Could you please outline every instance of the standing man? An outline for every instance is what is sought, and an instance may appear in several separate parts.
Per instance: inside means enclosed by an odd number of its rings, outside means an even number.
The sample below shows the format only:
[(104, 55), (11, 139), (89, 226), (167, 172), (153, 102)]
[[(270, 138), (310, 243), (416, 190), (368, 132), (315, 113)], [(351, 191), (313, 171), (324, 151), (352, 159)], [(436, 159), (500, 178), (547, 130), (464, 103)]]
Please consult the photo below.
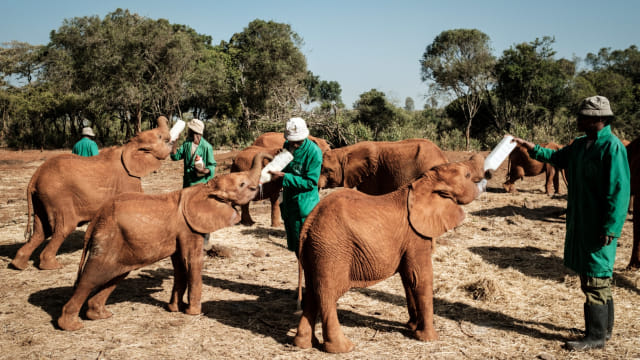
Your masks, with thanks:
[(295, 252), (298, 257), (299, 237), (301, 228), (306, 218), (319, 201), (318, 183), (322, 162), (322, 151), (314, 142), (308, 139), (309, 133), (306, 123), (302, 118), (293, 117), (286, 124), (284, 148), (293, 154), (293, 159), (281, 172), (271, 171), (273, 181), (282, 178), (283, 190), (283, 199), (280, 206), (286, 232), (288, 249)]
[(611, 289), (611, 282), (616, 252), (617, 242), (626, 219), (630, 193), (630, 173), (625, 146), (621, 142), (611, 131), (610, 124), (614, 117), (608, 99), (602, 96), (593, 96), (583, 100), (580, 106), (577, 121), (577, 128), (586, 135), (578, 137), (573, 143), (557, 151), (551, 150), (518, 138), (513, 141), (526, 147), (533, 159), (550, 163), (555, 166), (567, 170), (569, 177), (564, 258), (564, 265), (580, 274), (581, 288), (586, 297), (584, 306), (585, 336), (581, 340), (567, 342), (566, 347), (571, 350), (585, 350), (604, 347), (606, 340), (610, 339), (614, 321), (614, 308)]
[(214, 158), (212, 146), (202, 137), (204, 129), (204, 124), (201, 120), (193, 119), (188, 124), (188, 132), (187, 139), (178, 149), (176, 141), (173, 145), (170, 156), (173, 161), (184, 160), (183, 188), (191, 186), (198, 183), (205, 183), (213, 177), (217, 164)]
[(95, 135), (91, 127), (84, 127), (82, 130), (82, 138), (74, 145), (72, 149), (72, 153), (78, 155), (86, 157), (96, 156), (99, 152), (97, 144), (93, 140)]

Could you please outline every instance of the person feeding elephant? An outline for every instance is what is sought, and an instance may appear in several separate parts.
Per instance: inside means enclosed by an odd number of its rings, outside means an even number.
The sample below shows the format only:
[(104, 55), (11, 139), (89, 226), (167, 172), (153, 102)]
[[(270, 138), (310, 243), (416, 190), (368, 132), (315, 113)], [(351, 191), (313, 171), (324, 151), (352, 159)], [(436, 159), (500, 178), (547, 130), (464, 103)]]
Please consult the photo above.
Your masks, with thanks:
[(630, 193), (630, 171), (625, 147), (617, 137), (612, 134), (610, 124), (614, 117), (608, 99), (602, 96), (592, 96), (583, 100), (580, 106), (577, 119), (577, 130), (586, 133), (567, 146), (558, 150), (547, 149), (518, 137), (512, 140), (527, 148), (531, 157), (536, 160), (549, 163), (568, 172), (568, 194), (564, 259), (564, 265), (579, 273), (582, 290), (586, 297), (584, 306), (585, 336), (579, 340), (566, 342), (566, 348), (578, 351), (604, 347), (606, 340), (610, 339), (614, 321), (614, 306), (611, 289), (612, 276), (618, 239), (626, 219)]
[(293, 117), (286, 124), (284, 148), (293, 154), (293, 160), (281, 171), (270, 171), (272, 181), (276, 181), (282, 178), (283, 199), (280, 205), (282, 218), (284, 222), (287, 239), (287, 246), (290, 251), (294, 251), (298, 257), (298, 251), (300, 230), (306, 218), (319, 201), (318, 181), (320, 176), (322, 161), (322, 151), (314, 142), (308, 139), (309, 131), (304, 119), (297, 117)]
[(193, 119), (187, 124), (188, 130), (187, 140), (178, 148), (177, 141), (173, 143), (170, 157), (173, 161), (184, 160), (183, 188), (189, 187), (198, 183), (205, 183), (213, 177), (217, 164), (214, 158), (212, 145), (203, 138), (204, 124), (201, 120)]

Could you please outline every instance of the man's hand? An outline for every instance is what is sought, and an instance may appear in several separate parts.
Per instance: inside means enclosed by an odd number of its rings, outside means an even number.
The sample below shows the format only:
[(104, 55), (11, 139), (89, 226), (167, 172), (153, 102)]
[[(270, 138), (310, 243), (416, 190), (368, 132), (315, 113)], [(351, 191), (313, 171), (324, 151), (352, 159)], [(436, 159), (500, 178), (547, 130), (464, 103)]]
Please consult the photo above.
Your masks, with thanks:
[(269, 171), (272, 177), (271, 176), (271, 181), (273, 181), (284, 177), (285, 173), (280, 171)]
[(600, 238), (602, 245), (602, 246), (606, 246), (610, 245), (614, 238), (615, 238), (614, 236), (602, 235), (601, 234)]
[(522, 145), (523, 146), (528, 150), (533, 150), (533, 149), (535, 146), (535, 144), (531, 142), (524, 140), (520, 138), (514, 137), (512, 141), (512, 142), (516, 142), (518, 145)]

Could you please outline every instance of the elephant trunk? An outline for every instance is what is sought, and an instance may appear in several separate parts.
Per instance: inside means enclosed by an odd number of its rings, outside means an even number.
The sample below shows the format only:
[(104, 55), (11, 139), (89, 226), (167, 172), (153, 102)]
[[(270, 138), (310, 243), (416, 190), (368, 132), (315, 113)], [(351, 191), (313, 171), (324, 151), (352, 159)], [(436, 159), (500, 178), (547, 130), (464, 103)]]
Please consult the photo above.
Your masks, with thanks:
[(259, 152), (261, 153), (256, 154), (253, 160), (252, 166), (249, 172), (249, 176), (252, 181), (255, 181), (256, 185), (259, 182), (263, 165), (264, 159), (268, 159), (269, 161), (273, 160), (273, 156), (269, 154), (264, 152)]

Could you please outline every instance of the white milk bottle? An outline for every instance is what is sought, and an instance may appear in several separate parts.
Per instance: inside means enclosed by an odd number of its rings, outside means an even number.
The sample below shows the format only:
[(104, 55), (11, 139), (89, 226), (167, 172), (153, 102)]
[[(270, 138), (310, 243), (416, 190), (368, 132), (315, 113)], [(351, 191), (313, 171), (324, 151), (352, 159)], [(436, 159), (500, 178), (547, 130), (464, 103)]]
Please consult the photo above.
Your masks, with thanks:
[(509, 155), (517, 145), (517, 143), (512, 141), (513, 137), (509, 135), (505, 135), (505, 136), (486, 158), (484, 164), (484, 171), (493, 170), (493, 171), (497, 170), (500, 165)]
[(170, 130), (170, 140), (171, 142), (175, 142), (180, 134), (184, 129), (186, 125), (184, 121), (179, 119)]
[(293, 155), (288, 151), (286, 149), (282, 149), (281, 152), (276, 155), (271, 162), (270, 162), (263, 168), (261, 172), (260, 183), (261, 184), (271, 181), (271, 175), (268, 171), (280, 171), (286, 167), (293, 159)]

